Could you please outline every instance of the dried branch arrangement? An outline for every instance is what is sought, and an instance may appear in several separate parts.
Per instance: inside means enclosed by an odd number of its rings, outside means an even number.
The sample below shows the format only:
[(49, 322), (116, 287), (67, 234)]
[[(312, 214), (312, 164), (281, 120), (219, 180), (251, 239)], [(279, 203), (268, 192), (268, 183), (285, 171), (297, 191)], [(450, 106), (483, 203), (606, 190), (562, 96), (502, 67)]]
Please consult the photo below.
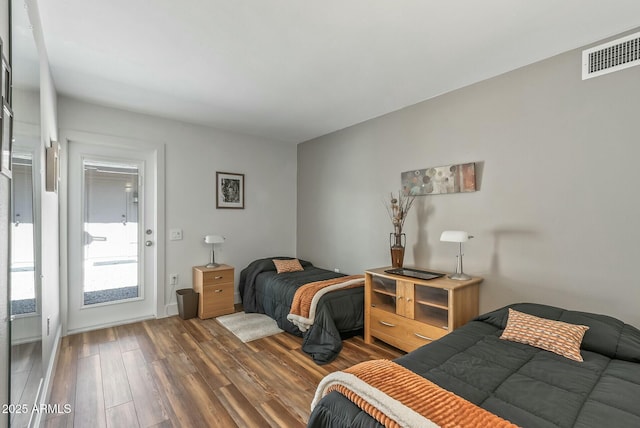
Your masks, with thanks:
[(385, 206), (394, 227), (394, 233), (398, 234), (402, 233), (402, 231), (406, 217), (414, 202), (416, 196), (407, 195), (400, 191), (399, 190), (397, 198), (394, 196), (393, 192), (391, 192), (389, 201), (384, 201)]

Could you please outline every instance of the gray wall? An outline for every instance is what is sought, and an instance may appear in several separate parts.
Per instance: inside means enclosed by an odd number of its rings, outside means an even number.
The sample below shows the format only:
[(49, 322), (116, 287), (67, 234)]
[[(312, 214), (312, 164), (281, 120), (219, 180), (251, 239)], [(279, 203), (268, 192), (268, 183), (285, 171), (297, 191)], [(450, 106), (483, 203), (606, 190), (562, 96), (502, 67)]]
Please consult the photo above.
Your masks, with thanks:
[[(216, 247), (216, 261), (234, 266), (237, 285), (241, 270), (254, 259), (278, 255), (293, 255), (295, 250), (296, 192), (296, 147), (290, 144), (181, 122), (92, 104), (60, 96), (58, 108), (62, 140), (73, 130), (97, 135), (115, 136), (136, 141), (147, 141), (165, 145), (166, 152), (165, 189), (166, 236), (170, 229), (183, 229), (183, 240), (174, 241), (166, 240), (164, 274), (160, 280), (159, 289), (165, 292), (166, 307), (157, 317), (177, 314), (174, 289), (192, 287), (192, 267), (209, 262), (210, 247), (202, 241), (205, 235), (215, 233), (226, 237), (226, 242)], [(215, 198), (216, 171), (245, 173), (245, 209), (216, 209)], [(168, 274), (179, 274), (179, 283), (176, 287), (168, 284)], [(236, 302), (240, 298), (236, 288)]]
[(581, 50), (575, 50), (357, 125), (298, 145), (298, 211), (297, 256), (349, 273), (390, 264), (387, 235), (393, 231), (381, 198), (400, 187), (400, 173), (407, 170), (477, 161), (480, 191), (469, 194), (420, 196), (405, 225), (407, 236), (406, 264), (449, 271), (455, 268), (456, 244), (438, 242), (441, 231), (449, 229), (463, 229), (477, 236), (465, 246), (465, 271), (486, 278), (481, 287), (480, 310), (485, 311), (513, 302), (530, 301), (609, 314), (640, 327), (640, 288), (638, 279), (640, 208), (636, 185), (640, 180), (637, 122), (640, 109), (640, 66), (582, 82), (580, 72)]

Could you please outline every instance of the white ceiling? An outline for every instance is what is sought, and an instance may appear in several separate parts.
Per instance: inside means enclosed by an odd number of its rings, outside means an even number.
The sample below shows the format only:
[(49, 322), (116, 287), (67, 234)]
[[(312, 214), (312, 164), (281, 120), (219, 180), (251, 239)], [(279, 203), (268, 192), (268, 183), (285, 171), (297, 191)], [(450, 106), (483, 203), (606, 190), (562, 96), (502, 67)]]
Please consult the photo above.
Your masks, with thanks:
[[(640, 0), (333, 0), (313, 1), (291, 0), (119, 0), (100, 1), (73, 0), (39, 1), (41, 20), (55, 84), (60, 94), (106, 105), (294, 143), (308, 140), (554, 55), (640, 26)], [(581, 72), (576, 63), (576, 77)]]

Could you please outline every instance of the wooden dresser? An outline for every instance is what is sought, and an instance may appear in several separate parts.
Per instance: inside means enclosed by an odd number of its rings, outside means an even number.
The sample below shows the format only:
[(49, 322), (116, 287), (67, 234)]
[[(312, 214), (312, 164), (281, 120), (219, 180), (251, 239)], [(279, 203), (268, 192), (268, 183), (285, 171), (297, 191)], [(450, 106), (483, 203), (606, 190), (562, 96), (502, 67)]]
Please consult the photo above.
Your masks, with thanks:
[(478, 289), (482, 279), (477, 277), (464, 281), (452, 280), (445, 276), (438, 278), (426, 280), (386, 273), (390, 267), (370, 269), (365, 272), (365, 330), (364, 339), (365, 343), (371, 343), (374, 337), (408, 352), (443, 336), (466, 323), (478, 315)]
[(234, 312), (234, 267), (222, 264), (215, 268), (208, 268), (205, 266), (199, 266), (193, 267), (193, 288), (199, 294), (198, 307), (198, 317), (204, 319), (232, 313)]

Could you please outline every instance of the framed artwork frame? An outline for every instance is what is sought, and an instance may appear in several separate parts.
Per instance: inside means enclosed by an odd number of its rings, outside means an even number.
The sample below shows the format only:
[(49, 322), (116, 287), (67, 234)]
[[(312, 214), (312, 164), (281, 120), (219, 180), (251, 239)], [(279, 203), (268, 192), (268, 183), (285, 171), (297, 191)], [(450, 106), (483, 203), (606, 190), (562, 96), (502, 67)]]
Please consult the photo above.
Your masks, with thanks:
[(244, 192), (245, 188), (244, 183), (244, 174), (224, 172), (216, 172), (216, 208), (229, 209), (244, 209), (245, 205), (245, 201)]
[(8, 62), (5, 56), (2, 54), (2, 77), (1, 84), (2, 90), (1, 94), (4, 101), (7, 105), (11, 105), (11, 67)]
[(12, 177), (11, 164), (13, 145), (13, 140), (12, 136), (13, 132), (13, 113), (10, 107), (6, 102), (6, 100), (2, 99), (2, 106), (0, 118), (0, 172), (10, 178)]
[(46, 148), (46, 165), (45, 169), (46, 173), (45, 184), (45, 190), (48, 192), (57, 192), (58, 188), (59, 176), (59, 143), (56, 141), (51, 141), (51, 146)]
[[(3, 53), (0, 56), (0, 141), (0, 173), (10, 178), (12, 177), (12, 170), (13, 130), (13, 112), (11, 108), (11, 68), (9, 62)], [(4, 43), (0, 37), (0, 53)]]
[(448, 165), (403, 172), (401, 175), (401, 183), (403, 194), (416, 196), (455, 193), (476, 192), (475, 161), (471, 163)]

